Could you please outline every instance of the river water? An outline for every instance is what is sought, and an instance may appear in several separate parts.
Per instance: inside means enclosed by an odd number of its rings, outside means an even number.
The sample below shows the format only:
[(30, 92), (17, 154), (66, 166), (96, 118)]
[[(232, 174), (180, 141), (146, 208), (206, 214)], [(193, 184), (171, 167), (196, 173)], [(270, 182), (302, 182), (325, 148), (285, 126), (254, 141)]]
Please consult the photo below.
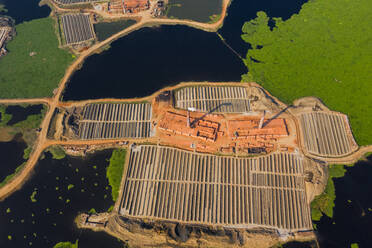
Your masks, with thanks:
[(96, 98), (129, 98), (146, 96), (163, 87), (185, 81), (239, 81), (241, 76), (246, 70), (241, 60), (223, 44), (215, 33), (209, 33), (179, 25), (175, 26), (163, 26), (155, 28), (145, 28), (130, 34), (112, 43), (110, 49), (100, 54), (88, 57), (81, 70), (77, 71), (72, 77), (63, 96), (63, 100), (78, 100)]
[(8, 12), (4, 14), (10, 16), (15, 20), (16, 24), (17, 24), (35, 19), (43, 18), (49, 16), (50, 12), (51, 12), (49, 7), (45, 5), (41, 7), (37, 4), (41, 1), (39, 0), (0, 0), (0, 4), (4, 4)]
[(27, 145), (22, 138), (22, 134), (17, 134), (13, 139), (13, 140), (6, 142), (0, 142), (0, 159), (1, 157), (0, 164), (0, 182), (2, 182), (6, 177), (14, 172), (17, 167), (21, 165), (21, 164), (26, 161), (23, 159), (24, 150), (27, 146)]
[(371, 227), (372, 225), (372, 181), (370, 178), (372, 174), (372, 154), (367, 160), (359, 161), (352, 167), (346, 167), (347, 171), (344, 177), (334, 179), (336, 194), (334, 213), (333, 218), (329, 218), (324, 215), (319, 222), (316, 222), (321, 247), (334, 248), (340, 248), (349, 247), (353, 243), (358, 243), (359, 248), (368, 248), (372, 247)]
[[(121, 248), (124, 244), (104, 233), (98, 233), (77, 229), (74, 223), (75, 217), (81, 212), (88, 212), (92, 207), (98, 212), (106, 211), (113, 203), (110, 189), (106, 176), (106, 169), (112, 150), (106, 150), (81, 158), (67, 157), (61, 160), (53, 160), (49, 154), (36, 165), (35, 172), (31, 179), (26, 182), (22, 189), (14, 193), (3, 201), (0, 205), (0, 247), (13, 248), (29, 247), (46, 248), (51, 248), (57, 243), (63, 241), (74, 241), (79, 239), (79, 248)], [(34, 203), (31, 199), (32, 193), (36, 192)], [(68, 185), (72, 185), (72, 188), (68, 189)]]

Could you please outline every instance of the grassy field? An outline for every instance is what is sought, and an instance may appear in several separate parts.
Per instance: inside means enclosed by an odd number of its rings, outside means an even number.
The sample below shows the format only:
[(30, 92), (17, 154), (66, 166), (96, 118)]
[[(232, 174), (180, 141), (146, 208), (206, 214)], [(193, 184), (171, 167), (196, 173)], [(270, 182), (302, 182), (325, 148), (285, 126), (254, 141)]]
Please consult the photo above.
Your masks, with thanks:
[(126, 155), (126, 150), (122, 149), (118, 149), (114, 150), (110, 159), (110, 162), (108, 168), (107, 166), (107, 171), (106, 176), (112, 189), (112, 195), (113, 201), (117, 201), (121, 181), (124, 168), (125, 159)]
[(73, 60), (72, 55), (66, 51), (58, 48), (58, 40), (55, 31), (55, 21), (51, 18), (43, 18), (20, 24), (16, 26), (17, 35), (7, 46), (9, 53), (0, 60), (0, 98), (23, 98), (46, 97), (52, 95), (53, 89), (57, 87), (64, 74), (67, 67)]
[(46, 151), (51, 153), (52, 154), (52, 158), (57, 160), (61, 160), (61, 159), (65, 158), (66, 154), (63, 148), (57, 145), (55, 146), (53, 146), (46, 149)]
[(7, 114), (6, 115), (6, 110), (7, 106), (3, 105), (0, 105), (0, 127), (2, 127), (6, 126), (8, 122), (12, 117), (11, 115)]
[(248, 74), (242, 76), (242, 81), (255, 81), (259, 83), (277, 97), (288, 104), (296, 99), (307, 96), (318, 96), (330, 109), (346, 113), (349, 117), (355, 138), (359, 145), (372, 144), (372, 41), (372, 32), (368, 32), (371, 22), (370, 0), (323, 0), (321, 1), (310, 1), (304, 4), (299, 14), (293, 15), (290, 19), (283, 21), (279, 18), (272, 18), (275, 26), (272, 30), (268, 24), (270, 18), (263, 12), (259, 12), (257, 18), (244, 24), (242, 38), (253, 47), (248, 52), (245, 62), (249, 70)]

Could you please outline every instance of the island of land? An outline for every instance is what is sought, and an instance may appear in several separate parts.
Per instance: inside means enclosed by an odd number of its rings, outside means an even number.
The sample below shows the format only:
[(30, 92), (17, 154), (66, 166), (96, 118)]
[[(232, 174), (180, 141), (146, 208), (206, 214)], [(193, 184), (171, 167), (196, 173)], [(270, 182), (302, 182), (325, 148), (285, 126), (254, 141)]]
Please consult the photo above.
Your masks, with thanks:
[[(277, 62), (273, 50), (282, 51), (263, 38), (275, 41), (289, 27), (297, 26), (298, 17), (309, 17), (314, 8), (336, 13), (340, 5), (328, 5), (332, 0), (306, 4), (299, 14), (285, 21), (274, 19), (275, 27), (270, 28), (267, 14), (259, 12), (256, 19), (243, 26), (243, 39), (252, 46), (244, 60), (251, 70), (243, 78), (243, 82), (188, 82), (165, 88), (147, 97), (128, 99), (101, 99), (65, 102), (61, 100), (67, 82), (88, 56), (107, 48), (111, 42), (142, 27), (181, 24), (212, 32), (217, 31), (223, 23), (230, 0), (211, 1), (214, 9), (193, 17), (192, 11), (201, 1), (191, 1), (184, 5), (178, 1), (132, 0), (125, 1), (45, 0), (52, 10), (51, 17), (17, 25), (16, 29), (19, 34), (14, 38), (12, 27), (0, 27), (1, 46), (11, 38), (15, 39), (6, 46), (10, 52), (1, 58), (0, 81), (14, 84), (1, 83), (0, 98), (0, 124), (10, 121), (4, 108), (13, 104), (43, 104), (48, 108), (18, 129), (22, 133), (37, 129), (37, 136), (30, 140), (25, 156), (28, 161), (0, 186), (0, 199), (4, 199), (22, 186), (29, 177), (38, 160), (47, 149), (57, 159), (67, 154), (81, 156), (94, 151), (111, 147), (118, 148), (113, 156), (107, 173), (115, 204), (107, 213), (88, 212), (76, 217), (78, 227), (107, 232), (134, 247), (149, 246), (195, 246), (218, 247), (235, 244), (247, 247), (268, 247), (289, 241), (304, 241), (316, 239), (312, 219), (319, 219), (322, 213), (329, 214), (331, 203), (324, 207), (324, 194), (333, 190), (329, 180), (340, 175), (340, 169), (333, 164), (351, 164), (371, 150), (368, 124), (371, 118), (360, 117), (361, 109), (354, 106), (361, 91), (338, 108), (339, 97), (358, 86), (349, 83), (345, 87), (329, 87), (323, 92), (318, 84), (315, 92), (323, 99), (308, 96), (313, 84), (294, 85), (294, 71), (277, 78), (285, 87), (280, 89), (272, 85), (279, 69), (268, 69)], [(337, 85), (352, 77), (345, 72), (343, 79), (333, 78)], [(107, 33), (96, 32), (101, 25), (111, 28)], [(41, 28), (37, 34), (31, 32), (30, 25)], [(307, 33), (301, 32), (297, 39), (305, 39)], [(13, 67), (23, 59), (24, 67)], [(295, 89), (293, 94), (287, 94), (288, 88)], [(368, 107), (369, 100), (359, 98)], [(337, 88), (333, 98), (328, 93)], [(335, 16), (330, 22), (340, 19)], [(185, 8), (180, 13), (177, 8)]]

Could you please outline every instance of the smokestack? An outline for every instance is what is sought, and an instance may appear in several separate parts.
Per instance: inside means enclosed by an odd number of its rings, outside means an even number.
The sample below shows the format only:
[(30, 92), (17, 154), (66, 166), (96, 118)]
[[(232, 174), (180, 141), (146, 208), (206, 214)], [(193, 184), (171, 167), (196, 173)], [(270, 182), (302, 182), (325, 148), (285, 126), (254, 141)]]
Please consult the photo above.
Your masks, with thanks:
[(190, 128), (190, 113), (191, 112), (187, 111), (187, 127)]
[(259, 127), (259, 129), (262, 129), (263, 124), (265, 115), (265, 109), (263, 113), (263, 114), (260, 120)]

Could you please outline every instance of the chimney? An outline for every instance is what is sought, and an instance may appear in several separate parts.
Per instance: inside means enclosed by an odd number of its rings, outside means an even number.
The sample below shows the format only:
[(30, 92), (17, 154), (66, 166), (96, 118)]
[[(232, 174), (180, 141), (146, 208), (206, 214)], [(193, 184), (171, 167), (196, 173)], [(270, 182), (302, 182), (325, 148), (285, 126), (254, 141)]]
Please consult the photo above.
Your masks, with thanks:
[(187, 111), (187, 127), (190, 128), (190, 113), (191, 112)]
[(259, 127), (257, 128), (262, 129), (264, 121), (265, 113), (266, 112), (265, 109), (260, 120)]

